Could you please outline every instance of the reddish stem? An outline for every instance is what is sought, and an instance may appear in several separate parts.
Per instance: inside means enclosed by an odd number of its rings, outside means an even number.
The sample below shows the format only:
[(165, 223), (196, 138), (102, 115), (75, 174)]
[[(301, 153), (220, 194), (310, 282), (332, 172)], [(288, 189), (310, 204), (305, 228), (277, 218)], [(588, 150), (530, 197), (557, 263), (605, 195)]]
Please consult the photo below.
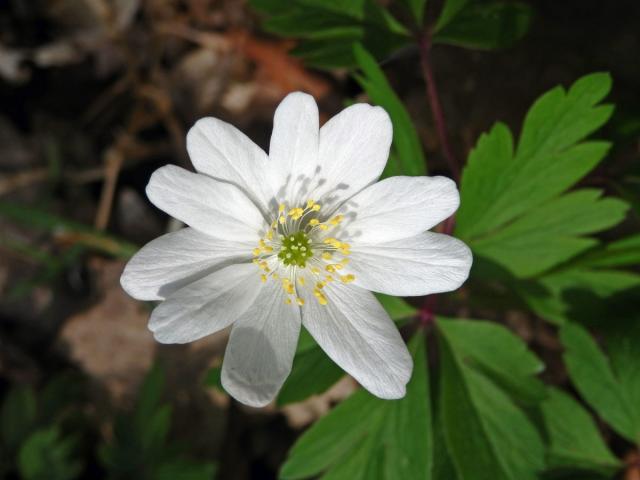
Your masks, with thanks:
[(426, 85), (427, 95), (437, 133), (443, 152), (453, 176), (456, 181), (459, 181), (460, 175), (460, 168), (452, 149), (449, 140), (445, 118), (442, 109), (431, 63), (431, 36), (427, 33), (419, 36), (417, 40), (420, 52), (422, 70)]

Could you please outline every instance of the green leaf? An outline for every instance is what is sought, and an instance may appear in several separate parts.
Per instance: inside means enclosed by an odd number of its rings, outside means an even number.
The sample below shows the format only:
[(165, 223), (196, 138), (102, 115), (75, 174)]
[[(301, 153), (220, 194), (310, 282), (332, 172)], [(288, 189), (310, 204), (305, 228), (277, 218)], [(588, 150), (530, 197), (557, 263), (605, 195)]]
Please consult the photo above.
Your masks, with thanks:
[(38, 209), (8, 202), (0, 201), (0, 215), (18, 223), (40, 230), (60, 236), (64, 235), (67, 239), (75, 245), (79, 245), (120, 258), (128, 259), (140, 248), (134, 245), (98, 231), (90, 227)]
[(565, 323), (560, 332), (560, 338), (565, 348), (564, 360), (571, 379), (582, 396), (607, 423), (618, 433), (636, 445), (640, 445), (640, 368), (640, 352), (637, 348), (640, 337), (640, 328), (638, 322), (628, 325), (624, 333), (615, 337), (609, 349), (609, 357), (605, 356), (589, 333), (582, 327), (573, 323)]
[(581, 189), (556, 198), (534, 208), (492, 235), (473, 242), (474, 251), (480, 255), (502, 264), (518, 277), (527, 278), (543, 272), (590, 249), (598, 243), (596, 239), (583, 237), (582, 235), (599, 232), (615, 225), (624, 219), (628, 207), (625, 202), (612, 198), (601, 198), (601, 191), (590, 189)]
[(437, 31), (433, 38), (434, 43), (448, 44), (475, 49), (496, 49), (509, 47), (523, 37), (529, 28), (533, 11), (529, 5), (521, 3), (512, 3), (494, 2), (476, 4), (462, 10)]
[(264, 25), (265, 29), (282, 36), (300, 38), (299, 45), (291, 52), (303, 59), (307, 65), (323, 68), (355, 67), (355, 60), (352, 49), (352, 43), (361, 42), (379, 59), (384, 58), (406, 45), (410, 39), (409, 33), (403, 25), (396, 21), (392, 15), (374, 0), (342, 0), (329, 2), (317, 0), (252, 0), (253, 5), (269, 16)]
[(469, 157), (469, 162), (464, 171), (461, 188), (462, 201), (457, 216), (457, 233), (466, 238), (473, 238), (485, 235), (517, 217), (528, 210), (561, 193), (574, 184), (598, 164), (607, 152), (609, 145), (603, 142), (589, 142), (575, 145), (606, 122), (613, 110), (610, 105), (596, 105), (610, 90), (611, 80), (608, 74), (598, 73), (582, 77), (567, 92), (561, 87), (557, 87), (546, 93), (536, 101), (527, 114), (518, 148), (514, 155), (513, 138), (507, 126), (497, 123), (489, 134), (483, 134)]
[(445, 1), (438, 19), (435, 26), (434, 30), (436, 33), (442, 29), (452, 21), (460, 12), (464, 7), (469, 0), (445, 0)]
[(0, 414), (0, 426), (4, 448), (11, 452), (15, 452), (22, 443), (27, 437), (35, 425), (36, 419), (36, 399), (33, 392), (30, 388), (22, 386), (16, 386), (11, 389), (5, 398)]
[(62, 437), (57, 427), (53, 427), (43, 430), (37, 431), (28, 438), (20, 450), (18, 460), (19, 471), (24, 480), (71, 480), (78, 477), (82, 468), (81, 463), (73, 457), (76, 441), (71, 438)]
[[(488, 378), (469, 365), (446, 334), (442, 334), (441, 325), (450, 322), (439, 319), (441, 365), (440, 380), (440, 409), (445, 440), (459, 478), (463, 480), (537, 480), (538, 474), (544, 467), (544, 447), (539, 434), (523, 412), (512, 401), (508, 395)], [(503, 368), (515, 366), (510, 364)]]
[(424, 14), (427, 3), (427, 0), (402, 0), (405, 5), (408, 9), (412, 15), (415, 22), (418, 27), (422, 27), (424, 20)]
[(620, 461), (613, 455), (603, 440), (595, 423), (588, 412), (575, 400), (569, 395), (561, 390), (554, 388), (549, 388), (549, 397), (540, 405), (546, 432), (549, 438), (548, 467), (552, 470), (573, 470), (594, 471), (610, 477), (622, 466)]
[(377, 293), (375, 295), (390, 317), (394, 322), (398, 323), (409, 318), (414, 317), (418, 314), (418, 309), (411, 305), (401, 298)]
[(466, 366), (490, 378), (499, 386), (508, 392), (517, 400), (526, 404), (537, 404), (546, 397), (544, 384), (536, 377), (544, 368), (544, 364), (529, 350), (523, 340), (501, 325), (490, 322), (475, 320), (466, 320), (438, 318), (437, 324), (440, 334), (444, 337), (456, 356), (462, 360)]
[(432, 452), (431, 422), (424, 336), (421, 332), (414, 336), (409, 346), (414, 360), (414, 369), (411, 381), (407, 384), (407, 393), (403, 399), (390, 401), (376, 398), (363, 390), (358, 391), (315, 424), (300, 437), (292, 449), (280, 473), (281, 479), (299, 479), (313, 477), (324, 472), (323, 479), (384, 479), (409, 478), (417, 480), (430, 479), (433, 459)]
[(582, 265), (588, 265), (592, 267), (608, 267), (612, 268), (619, 267), (632, 267), (640, 264), (640, 234), (636, 234), (605, 245), (603, 248), (592, 251), (579, 263)]
[(343, 370), (339, 367), (331, 360), (327, 356), (319, 347), (309, 349), (295, 356), (291, 374), (289, 375), (277, 397), (277, 404), (280, 406), (295, 402), (301, 401), (312, 395), (324, 392), (337, 382), (344, 374)]
[(372, 102), (381, 106), (389, 113), (393, 126), (394, 135), (393, 140), (393, 147), (397, 155), (401, 174), (418, 176), (426, 174), (426, 165), (422, 145), (409, 114), (389, 83), (374, 57), (360, 44), (355, 44), (354, 49), (354, 55), (358, 65), (363, 75), (354, 74), (356, 79), (367, 93)]
[(215, 463), (205, 462), (197, 462), (192, 460), (182, 459), (175, 459), (163, 463), (157, 468), (154, 476), (154, 480), (214, 480), (217, 469)]
[(636, 293), (640, 286), (640, 275), (628, 272), (608, 269), (594, 269), (578, 266), (548, 273), (533, 282), (514, 283), (514, 287), (519, 296), (539, 315), (546, 320), (556, 324), (561, 324), (569, 320), (596, 323), (611, 316), (621, 318), (628, 316), (627, 310), (636, 311)]
[[(581, 237), (611, 226), (622, 218), (628, 206), (619, 200), (601, 199), (597, 190), (578, 191), (567, 195), (561, 195), (595, 167), (608, 151), (609, 143), (593, 141), (579, 143), (608, 120), (612, 112), (612, 106), (597, 104), (610, 90), (611, 80), (608, 74), (596, 73), (580, 78), (567, 92), (558, 86), (538, 99), (527, 114), (517, 148), (508, 127), (498, 122), (488, 134), (483, 134), (470, 155), (461, 181), (461, 206), (457, 214), (456, 234), (468, 243), (479, 256), (485, 256), (521, 278), (537, 275), (594, 245), (595, 241)], [(535, 247), (535, 252), (529, 251), (528, 247)]]

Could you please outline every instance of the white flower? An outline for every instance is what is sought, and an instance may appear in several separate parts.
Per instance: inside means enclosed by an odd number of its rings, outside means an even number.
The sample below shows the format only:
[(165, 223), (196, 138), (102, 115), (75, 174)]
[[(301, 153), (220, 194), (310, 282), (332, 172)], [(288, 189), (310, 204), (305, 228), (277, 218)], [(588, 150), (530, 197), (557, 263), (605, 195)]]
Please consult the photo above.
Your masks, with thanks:
[(139, 300), (162, 300), (152, 313), (149, 325), (159, 343), (187, 343), (233, 325), (223, 363), (222, 384), (233, 397), (247, 405), (262, 406), (273, 400), (290, 371), (302, 324), (334, 361), (372, 393), (386, 399), (401, 398), (412, 371), (412, 360), (396, 327), (370, 290), (398, 296), (426, 295), (456, 289), (466, 280), (472, 260), (470, 250), (456, 238), (426, 231), (454, 213), (460, 202), (455, 182), (443, 177), (392, 177), (376, 183), (386, 163), (392, 138), (392, 125), (384, 109), (360, 103), (346, 109), (319, 128), (318, 109), (311, 95), (292, 93), (277, 108), (268, 156), (239, 130), (215, 118), (203, 118), (188, 132), (187, 147), (197, 174), (169, 164), (154, 172), (146, 189), (148, 197), (159, 208), (190, 226), (150, 242), (130, 260), (120, 280), (125, 291)]

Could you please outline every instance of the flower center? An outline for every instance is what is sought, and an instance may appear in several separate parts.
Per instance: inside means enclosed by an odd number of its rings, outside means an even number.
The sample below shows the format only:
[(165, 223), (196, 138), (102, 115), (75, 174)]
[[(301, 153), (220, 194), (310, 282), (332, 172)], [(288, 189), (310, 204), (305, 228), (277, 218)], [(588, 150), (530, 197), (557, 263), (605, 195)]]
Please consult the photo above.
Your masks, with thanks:
[(270, 279), (279, 282), (287, 295), (285, 302), (291, 304), (294, 300), (299, 305), (303, 305), (304, 301), (299, 295), (299, 288), (311, 288), (316, 299), (321, 305), (326, 305), (328, 301), (322, 289), (329, 283), (335, 281), (350, 283), (356, 278), (353, 274), (340, 274), (349, 261), (350, 245), (328, 235), (328, 231), (338, 226), (344, 220), (341, 214), (324, 221), (319, 218), (321, 206), (312, 200), (308, 200), (305, 206), (287, 209), (287, 205), (281, 204), (275, 218), (253, 252), (253, 263), (257, 265), (261, 271), (261, 278), (264, 283)]
[(313, 253), (308, 235), (303, 231), (299, 231), (286, 237), (283, 237), (278, 257), (284, 265), (291, 266), (306, 267), (307, 260), (313, 256)]

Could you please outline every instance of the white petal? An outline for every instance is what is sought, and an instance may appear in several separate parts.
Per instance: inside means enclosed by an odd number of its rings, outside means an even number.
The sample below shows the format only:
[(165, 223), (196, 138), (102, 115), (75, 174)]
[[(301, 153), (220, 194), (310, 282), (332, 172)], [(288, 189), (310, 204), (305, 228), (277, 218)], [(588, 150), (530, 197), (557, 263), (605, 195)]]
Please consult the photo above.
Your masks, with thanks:
[(426, 232), (413, 237), (390, 242), (365, 245), (353, 243), (348, 270), (355, 275), (355, 284), (369, 290), (397, 296), (411, 296), (431, 294), (455, 290), (467, 279), (472, 262), (471, 250), (461, 241), (450, 236), (431, 232)]
[(262, 209), (263, 213), (267, 211), (270, 204), (275, 199), (274, 195), (275, 191), (270, 172), (274, 169), (269, 167), (269, 161), (265, 152), (245, 135), (235, 127), (219, 119), (208, 117), (197, 121), (187, 134), (187, 148), (192, 162), (197, 171), (219, 180), (231, 183), (239, 188)]
[(189, 228), (185, 228), (178, 231), (164, 235), (148, 243), (129, 260), (120, 279), (122, 287), (129, 295), (140, 300), (161, 300), (182, 287), (227, 265), (247, 261), (251, 259), (253, 244), (220, 240)]
[(302, 198), (306, 198), (309, 184), (318, 165), (319, 123), (318, 108), (312, 96), (301, 92), (295, 92), (288, 95), (279, 105), (274, 116), (274, 123), (269, 152), (269, 158), (280, 173), (286, 186), (283, 192), (279, 192), (279, 196), (297, 205)]
[(248, 264), (231, 265), (192, 283), (175, 292), (153, 310), (149, 323), (149, 328), (158, 342), (165, 343), (187, 343), (214, 333), (227, 327), (246, 311), (253, 302), (261, 289), (260, 272), (256, 266), (250, 263)]
[(264, 226), (264, 218), (254, 204), (238, 188), (233, 185), (215, 180), (205, 175), (193, 173), (173, 165), (167, 165), (154, 172), (146, 189), (149, 199), (159, 208), (175, 218), (202, 232), (221, 239), (242, 242), (258, 242), (259, 232)]
[(343, 224), (343, 229), (349, 238), (360, 243), (380, 243), (410, 237), (423, 232), (436, 225), (454, 213), (459, 206), (459, 196), (455, 182), (445, 177), (411, 177), (400, 176), (388, 178), (368, 187), (347, 201), (337, 212), (345, 215), (346, 220)]
[(226, 391), (239, 401), (247, 405), (258, 407), (264, 406), (273, 400), (290, 372), (297, 344), (300, 328), (300, 310), (298, 306), (284, 304), (285, 294), (282, 288), (277, 282), (269, 281), (262, 288), (254, 303), (233, 325), (228, 345), (224, 357), (221, 380)]
[(392, 125), (388, 115), (384, 109), (366, 104), (356, 104), (345, 109), (326, 123), (320, 131), (319, 163), (320, 167), (319, 176), (323, 184), (316, 189), (313, 198), (322, 202), (327, 211), (336, 206), (379, 178), (387, 161), (392, 138)]
[(397, 329), (383, 308), (370, 292), (351, 285), (337, 284), (329, 284), (323, 290), (328, 300), (328, 305), (320, 305), (309, 290), (305, 289), (305, 304), (303, 308), (303, 324), (329, 357), (351, 375), (369, 391), (380, 398), (391, 399), (402, 398), (405, 394), (405, 387), (410, 378), (412, 369), (412, 359)]

